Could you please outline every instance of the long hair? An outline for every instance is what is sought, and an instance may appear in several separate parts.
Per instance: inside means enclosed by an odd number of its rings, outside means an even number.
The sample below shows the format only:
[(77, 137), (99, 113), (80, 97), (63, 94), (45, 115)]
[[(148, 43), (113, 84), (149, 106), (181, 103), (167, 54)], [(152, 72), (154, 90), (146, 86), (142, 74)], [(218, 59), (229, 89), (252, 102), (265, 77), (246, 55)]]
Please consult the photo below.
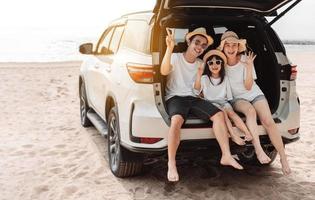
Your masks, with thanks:
[(220, 84), (224, 81), (225, 75), (224, 62), (222, 58), (216, 55), (213, 55), (209, 57), (206, 61), (206, 65), (204, 71), (204, 73), (203, 74), (208, 76), (210, 81), (212, 85), (214, 85), (211, 80), (212, 73), (209, 69), (209, 67), (207, 63), (209, 61), (213, 59), (214, 58), (221, 61), (221, 68), (219, 72), (219, 75), (221, 79), (219, 83)]

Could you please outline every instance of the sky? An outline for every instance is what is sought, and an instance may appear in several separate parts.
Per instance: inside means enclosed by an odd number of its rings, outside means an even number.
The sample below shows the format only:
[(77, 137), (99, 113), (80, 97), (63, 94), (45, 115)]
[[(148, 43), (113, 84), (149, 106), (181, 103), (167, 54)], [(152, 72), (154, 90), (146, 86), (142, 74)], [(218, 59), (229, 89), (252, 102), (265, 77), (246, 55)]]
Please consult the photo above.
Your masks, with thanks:
[[(3, 0), (0, 9), (0, 31), (15, 31), (36, 29), (59, 30), (72, 35), (74, 31), (86, 36), (99, 35), (110, 21), (119, 17), (124, 14), (131, 12), (145, 10), (151, 10), (154, 6), (156, 0), (68, 0), (29, 0), (25, 1), (21, 0)], [(303, 0), (301, 2), (274, 25), (274, 27), (282, 39), (307, 40), (315, 40), (315, 26), (310, 24), (315, 24), (315, 11), (314, 13), (315, 4), (315, 0)]]

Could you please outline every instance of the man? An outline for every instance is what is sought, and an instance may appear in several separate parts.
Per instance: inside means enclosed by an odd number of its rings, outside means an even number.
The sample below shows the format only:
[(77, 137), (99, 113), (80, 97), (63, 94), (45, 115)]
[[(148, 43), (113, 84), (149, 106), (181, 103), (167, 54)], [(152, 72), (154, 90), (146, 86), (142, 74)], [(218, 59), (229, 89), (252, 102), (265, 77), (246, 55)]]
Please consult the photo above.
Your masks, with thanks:
[(193, 85), (199, 66), (203, 66), (202, 60), (198, 58), (213, 42), (211, 36), (207, 35), (205, 28), (201, 27), (191, 32), (187, 33), (185, 37), (188, 47), (184, 53), (172, 53), (175, 45), (174, 34), (170, 29), (166, 28), (167, 33), (166, 42), (167, 48), (161, 66), (161, 75), (167, 75), (166, 96), (166, 105), (171, 120), (171, 124), (168, 135), (168, 170), (167, 174), (168, 180), (173, 182), (179, 180), (179, 176), (177, 170), (175, 157), (180, 141), (180, 130), (182, 125), (187, 117), (188, 113), (192, 113), (202, 119), (210, 119), (213, 123), (213, 131), (222, 152), (222, 155), (220, 163), (223, 165), (230, 165), (237, 169), (244, 169), (232, 156), (230, 150), (227, 128), (224, 120), (224, 116), (223, 112), (209, 102), (199, 98), (193, 93)]

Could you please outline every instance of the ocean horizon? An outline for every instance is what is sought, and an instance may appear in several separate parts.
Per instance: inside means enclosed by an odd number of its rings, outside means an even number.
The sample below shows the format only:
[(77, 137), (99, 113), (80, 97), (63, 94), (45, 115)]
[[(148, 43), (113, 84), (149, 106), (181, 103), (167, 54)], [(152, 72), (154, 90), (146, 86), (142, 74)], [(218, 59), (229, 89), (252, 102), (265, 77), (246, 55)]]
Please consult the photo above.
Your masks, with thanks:
[[(88, 31), (84, 32), (76, 29), (64, 31), (60, 30), (28, 29), (28, 31), (10, 30), (5, 30), (0, 33), (0, 62), (48, 62), (79, 61), (83, 59), (83, 55), (79, 53), (79, 45), (88, 42), (96, 43), (102, 32), (96, 29), (94, 32), (95, 36), (92, 37), (90, 33), (94, 31)], [(288, 52), (306, 52), (315, 51), (315, 41), (305, 40), (292, 40), (284, 39), (283, 41)]]

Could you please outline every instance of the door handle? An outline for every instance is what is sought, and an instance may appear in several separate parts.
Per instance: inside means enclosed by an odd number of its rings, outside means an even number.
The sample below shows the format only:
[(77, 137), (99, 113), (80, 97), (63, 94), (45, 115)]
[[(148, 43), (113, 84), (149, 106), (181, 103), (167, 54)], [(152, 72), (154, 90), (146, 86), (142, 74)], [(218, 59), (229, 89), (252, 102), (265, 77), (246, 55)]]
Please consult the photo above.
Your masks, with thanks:
[(111, 66), (109, 65), (110, 66), (106, 66), (105, 69), (107, 72), (111, 72)]

